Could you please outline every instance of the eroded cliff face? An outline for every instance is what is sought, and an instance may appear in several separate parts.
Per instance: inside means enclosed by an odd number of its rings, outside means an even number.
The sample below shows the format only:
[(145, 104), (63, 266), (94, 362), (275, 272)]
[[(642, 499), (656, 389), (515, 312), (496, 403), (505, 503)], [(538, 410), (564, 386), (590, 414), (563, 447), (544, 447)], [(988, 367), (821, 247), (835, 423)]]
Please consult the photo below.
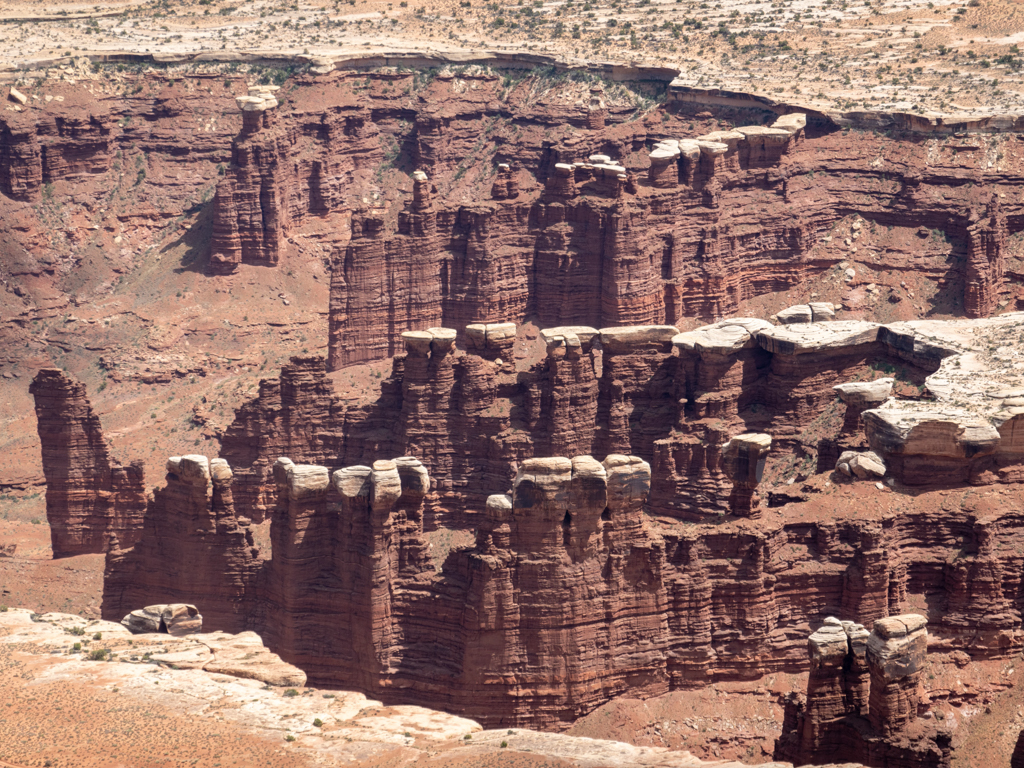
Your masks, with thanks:
[[(222, 122), (191, 148), (206, 164), (195, 178), (179, 174), (184, 100), (154, 104), (146, 134), (113, 112), (70, 125), (61, 141), (47, 142), (48, 121), (4, 118), (5, 206), (25, 217), (43, 183), (73, 184), (84, 174), (114, 168), (132, 135), (144, 138), (164, 181), (179, 200), (223, 175), (209, 205), (214, 259), (192, 265), (227, 291), (252, 278), (254, 265), (285, 267), (294, 253), (332, 256), (328, 357), (298, 356), (242, 406), (224, 436), (220, 459), (172, 458), (164, 487), (133, 507), (143, 538), (132, 547), (128, 530), (109, 541), (103, 612), (113, 619), (150, 602), (193, 602), (211, 626), (254, 630), (316, 680), (355, 686), (386, 699), (445, 707), (495, 724), (561, 726), (618, 694), (642, 695), (809, 668), (804, 640), (829, 615), (864, 624), (927, 606), (932, 648), (1003, 659), (1022, 648), (1019, 488), (1024, 452), (1017, 435), (1023, 388), (1012, 366), (1021, 319), (1009, 316), (959, 327), (934, 321), (875, 323), (863, 318), (914, 316), (924, 304), (941, 313), (991, 314), (1015, 299), (1012, 234), (1019, 230), (1013, 158), (987, 169), (974, 153), (994, 156), (1001, 137), (903, 141), (776, 116), (721, 121), (660, 108), (648, 114), (599, 95), (594, 105), (538, 100), (488, 74), (439, 76), (424, 85), (402, 73), (337, 73), (304, 80), (274, 107), (223, 111)], [(392, 366), (372, 398), (341, 397), (329, 372), (352, 363), (386, 358)], [(840, 693), (863, 716), (867, 669), (855, 658), (856, 680), (815, 676), (825, 694), (811, 719), (836, 716)], [(427, 537), (437, 527), (472, 529), (475, 543), (434, 564)], [(782, 313), (779, 292), (811, 280), (830, 285), (848, 319), (833, 322), (836, 306), (803, 293)], [(879, 486), (831, 471), (851, 451), (877, 470)], [(271, 551), (256, 552), (248, 525), (271, 519)], [(767, 295), (763, 319), (718, 319)], [(925, 298), (897, 285), (900, 274), (940, 288)], [(863, 273), (889, 275), (884, 304)], [(71, 271), (56, 263), (32, 267), (34, 280)], [(88, 471), (92, 455), (79, 452), (66, 463)], [(880, 370), (899, 379), (866, 393)], [(522, 351), (534, 342), (545, 351), (534, 365)], [(908, 698), (896, 689), (891, 710), (909, 709)], [(18, 315), (26, 326), (42, 309)]]
[[(1024, 324), (1017, 314), (982, 321), (883, 325), (844, 321), (777, 325), (743, 318), (673, 335), (667, 326), (612, 328), (561, 327), (542, 331), (547, 356), (530, 371), (509, 373), (510, 329), (499, 324), (466, 327), (467, 351), (459, 349), (454, 328), (405, 332), (406, 355), (397, 357), (376, 403), (353, 406), (332, 394), (322, 358), (298, 359), (241, 411), (224, 451), (241, 461), (249, 502), (272, 510), (272, 551), (264, 563), (194, 567), (195, 572), (244, 574), (245, 591), (231, 585), (233, 619), (266, 634), (273, 649), (319, 681), (352, 684), (381, 697), (441, 706), (499, 725), (563, 725), (618, 694), (653, 696), (678, 688), (806, 670), (805, 637), (830, 614), (865, 625), (927, 603), (932, 649), (964, 651), (975, 658), (1005, 658), (1024, 646), (1020, 604), (1018, 464), (1023, 460), (1009, 426), (1016, 418), (997, 350)], [(224, 609), (200, 605), (186, 579), (146, 586), (163, 555), (140, 547), (109, 555), (104, 615), (116, 615), (128, 608), (116, 585), (136, 584), (135, 602), (148, 593), (164, 601), (192, 600), (207, 617)], [(852, 479), (817, 468), (814, 447), (876, 449), (886, 483)], [(435, 526), (473, 528), (475, 545), (452, 552), (438, 573), (424, 535)], [(869, 686), (854, 679), (832, 685), (858, 713), (913, 710), (904, 704), (867, 703)], [(895, 362), (932, 400), (895, 398), (891, 378), (869, 378)], [(555, 436), (591, 451), (572, 459), (541, 456)], [(958, 404), (967, 385), (989, 392), (987, 416)], [(222, 536), (217, 551), (204, 539), (205, 558), (235, 558), (241, 544)], [(153, 521), (176, 518), (181, 501), (151, 507)], [(1005, 437), (956, 453), (962, 435), (978, 441), (988, 431)], [(972, 490), (979, 486), (999, 498), (1005, 485), (1008, 503), (993, 504)], [(356, 616), (342, 642), (335, 630), (341, 616)], [(699, 463), (667, 459), (669, 449), (702, 457)], [(801, 481), (761, 488), (768, 477)], [(872, 764), (872, 751), (848, 753)], [(587, 418), (557, 411), (579, 409)]]
[[(1000, 206), (1010, 179), (989, 178), (984, 191), (962, 189), (962, 171), (936, 165), (937, 152), (900, 143), (900, 160), (877, 165), (878, 149), (873, 134), (830, 132), (820, 124), (807, 127), (804, 115), (786, 115), (769, 126), (752, 125), (685, 138), (665, 134), (654, 124), (637, 122), (573, 134), (515, 152), (518, 169), (501, 166), (489, 201), (455, 205), (443, 199), (425, 205), (420, 193), (392, 230), (382, 210), (367, 210), (354, 224), (352, 242), (335, 257), (331, 307), (330, 370), (400, 352), (399, 333), (429, 324), (460, 328), (472, 322), (521, 322), (529, 316), (543, 326), (677, 323), (687, 317), (721, 318), (759, 295), (786, 290), (823, 274), (845, 258), (883, 265), (888, 257), (874, 253), (822, 249), (839, 219), (854, 214), (885, 227), (941, 229), (961, 252), (953, 269), (920, 257), (915, 265), (944, 283), (951, 280), (962, 286), (955, 305), (972, 318), (989, 316), (1006, 290), (1004, 245), (1017, 224)], [(415, 159), (423, 173), (416, 190), (435, 168), (429, 155)], [(509, 178), (517, 178), (514, 195), (507, 190)]]
[(249, 624), (249, 612), (253, 604), (259, 553), (246, 520), (240, 520), (236, 514), (232, 490), (232, 472), (226, 461), (198, 455), (169, 458), (165, 486), (157, 490), (146, 509), (143, 527), (126, 543), (115, 533), (111, 533), (106, 549), (106, 569), (104, 581), (104, 605), (118, 607), (125, 615), (140, 606), (176, 601), (176, 595), (190, 594), (211, 613), (203, 618), (204, 629), (240, 632)]
[(29, 387), (34, 397), (46, 484), (47, 518), (50, 526), (53, 557), (58, 558), (106, 551), (108, 536), (116, 535), (129, 547), (141, 538), (141, 527), (146, 498), (142, 462), (122, 466), (112, 458), (98, 418), (90, 406), (84, 385), (58, 369), (42, 369)]

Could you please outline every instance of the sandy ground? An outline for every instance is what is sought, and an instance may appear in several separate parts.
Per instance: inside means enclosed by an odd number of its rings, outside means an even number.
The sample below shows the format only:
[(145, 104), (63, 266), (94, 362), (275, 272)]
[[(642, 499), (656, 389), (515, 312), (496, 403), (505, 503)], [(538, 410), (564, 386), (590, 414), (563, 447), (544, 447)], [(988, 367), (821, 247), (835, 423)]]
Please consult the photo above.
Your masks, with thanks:
[(1024, 108), (1024, 79), (1018, 46), (1024, 39), (1024, 14), (1017, 3), (1000, 0), (878, 0), (776, 1), (769, 4), (735, 0), (712, 3), (691, 0), (545, 0), (487, 3), (476, 0), (419, 0), (396, 2), (373, 0), (279, 2), (222, 0), (78, 3), (49, 0), (9, 0), (0, 11), (2, 45), (0, 67), (14, 68), (68, 57), (124, 51), (147, 53), (207, 53), (260, 52), (300, 56), (340, 56), (388, 50), (450, 52), (482, 49), (551, 54), (570, 60), (633, 62), (679, 68), (688, 84), (753, 92), (823, 108), (983, 114), (1003, 113)]

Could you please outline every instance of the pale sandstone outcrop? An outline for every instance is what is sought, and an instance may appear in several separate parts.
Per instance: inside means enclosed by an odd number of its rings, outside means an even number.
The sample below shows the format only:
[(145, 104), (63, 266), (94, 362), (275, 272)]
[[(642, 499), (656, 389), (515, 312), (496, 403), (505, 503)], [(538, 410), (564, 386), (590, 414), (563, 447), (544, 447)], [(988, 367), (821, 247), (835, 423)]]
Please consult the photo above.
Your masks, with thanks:
[(197, 632), (189, 633), (189, 640), (195, 641), (186, 647), (172, 647), (164, 652), (151, 654), (152, 660), (184, 669), (201, 669), (208, 672), (255, 680), (274, 686), (293, 686), (300, 687), (306, 685), (306, 674), (295, 666), (286, 663), (277, 655), (265, 647), (259, 635), (250, 631), (232, 634), (222, 632), (202, 633)]
[(806, 304), (800, 304), (779, 311), (776, 316), (780, 324), (811, 323), (813, 318), (813, 313), (810, 306)]
[(812, 322), (822, 322), (835, 319), (835, 311), (836, 307), (832, 303), (826, 302), (811, 302), (807, 305), (812, 309)]
[(672, 338), (672, 344), (681, 350), (695, 350), (701, 354), (729, 354), (739, 350), (752, 348), (757, 345), (757, 333), (772, 327), (768, 321), (752, 318), (734, 318), (678, 334)]
[(866, 321), (850, 320), (821, 323), (800, 323), (789, 326), (779, 326), (759, 332), (758, 339), (763, 348), (773, 353), (790, 354), (836, 350), (877, 341), (880, 325)]
[(486, 359), (499, 360), (506, 364), (511, 364), (512, 356), (512, 349), (515, 342), (517, 327), (515, 323), (492, 323), (488, 324), (471, 324), (466, 327), (465, 334), (467, 350)]
[(833, 304), (826, 302), (812, 302), (808, 304), (795, 305), (780, 311), (776, 314), (779, 324), (810, 323), (818, 323), (835, 319), (835, 310)]
[(593, 338), (599, 335), (601, 331), (585, 326), (566, 326), (540, 330), (540, 334), (547, 346), (547, 352), (549, 356), (564, 356), (567, 350), (579, 352), (586, 352), (590, 350)]
[(781, 116), (773, 123), (772, 128), (784, 130), (790, 134), (794, 134), (804, 129), (806, 125), (806, 114), (802, 113), (791, 113), (786, 115)]
[(183, 636), (200, 632), (202, 628), (202, 617), (194, 605), (184, 604), (167, 604), (165, 605), (153, 605), (133, 611), (122, 619), (121, 624), (134, 633), (156, 633), (161, 632), (176, 636)]
[(279, 90), (279, 86), (263, 85), (249, 86), (248, 95), (236, 97), (236, 102), (239, 108), (245, 112), (260, 112), (275, 108), (279, 105), (275, 93)]
[(930, 402), (891, 399), (863, 413), (864, 429), (872, 449), (883, 457), (892, 472), (909, 484), (1009, 481), (1024, 476), (1024, 410), (1019, 399), (1024, 392), (1024, 374), (1020, 369), (1016, 347), (1024, 325), (1024, 313), (1009, 313), (998, 317), (966, 321), (914, 321), (883, 326), (878, 338), (908, 358), (922, 358), (938, 362), (938, 369), (925, 380), (924, 391), (933, 398)]
[(885, 402), (891, 396), (894, 380), (890, 377), (869, 381), (844, 383), (833, 387), (841, 400), (849, 406), (856, 406), (864, 408), (875, 407)]
[(853, 436), (863, 431), (862, 413), (866, 410), (881, 406), (891, 395), (894, 381), (892, 377), (876, 379), (872, 381), (849, 382), (832, 387), (840, 400), (846, 404), (846, 410), (842, 431), (842, 435)]
[(676, 327), (668, 325), (644, 325), (607, 328), (600, 329), (600, 336), (603, 349), (613, 353), (625, 353), (651, 346), (668, 344), (679, 331)]

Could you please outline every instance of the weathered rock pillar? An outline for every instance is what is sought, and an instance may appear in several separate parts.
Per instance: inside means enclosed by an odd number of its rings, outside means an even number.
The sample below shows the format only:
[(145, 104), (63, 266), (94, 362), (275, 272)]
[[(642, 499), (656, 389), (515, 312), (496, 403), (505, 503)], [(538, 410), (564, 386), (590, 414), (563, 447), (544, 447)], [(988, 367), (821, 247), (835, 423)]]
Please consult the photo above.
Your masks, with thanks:
[(657, 143), (650, 153), (650, 165), (648, 177), (651, 186), (659, 188), (675, 188), (679, 183), (679, 173), (678, 162), (681, 156), (677, 141), (663, 141)]
[(760, 517), (759, 499), (756, 495), (756, 489), (762, 477), (767, 456), (771, 446), (772, 439), (770, 435), (758, 433), (750, 433), (737, 436), (724, 445), (722, 452), (723, 458), (722, 462), (725, 473), (734, 482), (729, 501), (731, 515), (755, 518)]
[(467, 326), (465, 335), (467, 351), (475, 355), (500, 363), (502, 370), (514, 371), (513, 347), (515, 343), (517, 327), (515, 323), (494, 323), (490, 324), (476, 323)]
[(499, 200), (507, 200), (517, 198), (519, 194), (518, 185), (513, 169), (509, 163), (499, 163), (497, 167), (497, 174), (495, 180), (492, 185), (491, 193), (492, 199)]
[(600, 130), (605, 127), (607, 116), (607, 109), (603, 97), (604, 87), (598, 84), (591, 87), (590, 92), (590, 98), (587, 113), (587, 128), (594, 130)]
[(891, 395), (894, 378), (881, 378), (873, 381), (863, 382), (852, 382), (834, 386), (833, 389), (847, 406), (846, 412), (842, 429), (841, 436), (854, 436), (860, 434), (863, 428), (861, 415), (864, 411), (881, 406)]
[(871, 680), (870, 691), (869, 719), (875, 730), (886, 739), (906, 731), (907, 726), (917, 717), (917, 706), (920, 700), (919, 685), (927, 650), (926, 618), (915, 613), (875, 620), (866, 655)]

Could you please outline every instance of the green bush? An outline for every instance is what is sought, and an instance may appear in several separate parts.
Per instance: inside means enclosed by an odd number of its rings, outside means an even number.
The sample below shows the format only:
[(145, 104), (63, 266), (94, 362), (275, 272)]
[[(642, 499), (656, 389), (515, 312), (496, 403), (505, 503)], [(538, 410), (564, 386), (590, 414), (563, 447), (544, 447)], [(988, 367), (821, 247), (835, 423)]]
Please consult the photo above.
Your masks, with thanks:
[(290, 697), (298, 696), (299, 694), (297, 690), (295, 689), (287, 689), (284, 693), (285, 696)]
[(315, 718), (313, 722), (314, 726), (319, 728), (323, 726), (323, 721), (319, 718)]
[(97, 661), (102, 661), (106, 660), (110, 652), (109, 649), (96, 649), (89, 652), (88, 660)]

